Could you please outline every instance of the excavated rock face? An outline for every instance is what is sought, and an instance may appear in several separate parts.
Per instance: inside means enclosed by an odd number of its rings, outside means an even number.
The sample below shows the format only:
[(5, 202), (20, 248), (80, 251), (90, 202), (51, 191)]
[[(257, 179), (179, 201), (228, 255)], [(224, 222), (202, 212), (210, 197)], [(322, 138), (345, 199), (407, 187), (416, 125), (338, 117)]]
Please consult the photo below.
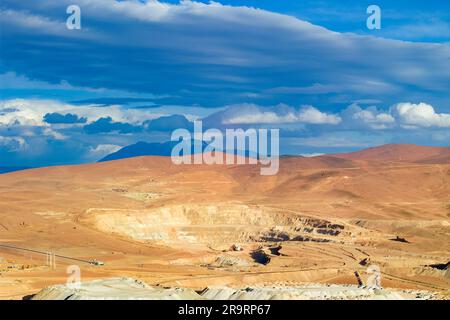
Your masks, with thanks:
[(293, 212), (261, 207), (236, 204), (193, 204), (191, 205), (176, 205), (147, 210), (89, 209), (83, 221), (94, 224), (101, 231), (119, 234), (137, 240), (161, 242), (165, 244), (178, 244), (186, 242), (196, 244), (218, 244), (242, 242), (305, 241), (331, 241), (321, 238), (325, 236), (337, 237), (345, 227), (325, 220), (306, 217)]
[(33, 300), (121, 300), (123, 299), (130, 300), (193, 300), (202, 298), (196, 292), (190, 289), (174, 288), (166, 288), (150, 286), (140, 281), (128, 278), (110, 278), (112, 279), (98, 280), (81, 283), (79, 287), (73, 287), (69, 285), (57, 285), (48, 287), (42, 290), (31, 298)]
[(433, 293), (418, 291), (397, 291), (382, 289), (373, 290), (353, 285), (325, 285), (321, 284), (298, 286), (255, 286), (243, 288), (232, 288), (224, 286), (215, 286), (206, 288), (199, 293), (190, 289), (172, 288), (167, 288), (155, 286), (150, 286), (140, 281), (128, 278), (110, 278), (112, 279), (97, 280), (81, 283), (79, 288), (72, 288), (68, 285), (56, 285), (45, 288), (31, 298), (33, 300), (118, 300), (122, 299), (133, 300), (201, 300), (205, 299), (210, 300), (273, 300), (340, 299), (431, 299), (435, 298)]

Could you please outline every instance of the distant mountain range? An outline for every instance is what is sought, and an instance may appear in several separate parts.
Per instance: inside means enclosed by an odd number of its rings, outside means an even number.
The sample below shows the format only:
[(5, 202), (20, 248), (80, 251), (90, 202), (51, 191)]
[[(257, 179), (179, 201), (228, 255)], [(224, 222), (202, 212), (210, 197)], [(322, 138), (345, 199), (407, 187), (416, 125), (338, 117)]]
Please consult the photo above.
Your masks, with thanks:
[[(363, 160), (389, 162), (429, 163), (450, 163), (450, 147), (437, 147), (421, 146), (410, 144), (387, 144), (380, 146), (374, 147), (355, 152), (324, 155), (317, 157), (325, 158), (329, 157), (356, 160)], [(140, 142), (123, 148), (102, 158), (99, 162), (142, 156), (170, 156), (173, 148), (178, 142), (169, 141), (162, 143), (152, 143)], [(246, 156), (249, 156), (249, 152), (245, 152)], [(207, 144), (203, 143), (203, 149)], [(192, 148), (192, 154), (194, 153)], [(253, 155), (255, 158), (257, 155)]]
[(0, 174), (12, 172), (17, 171), (28, 169), (32, 168), (31, 167), (15, 166), (0, 166)]
[(173, 148), (178, 142), (170, 141), (162, 143), (153, 143), (139, 142), (135, 144), (124, 147), (117, 151), (106, 156), (98, 161), (99, 162), (109, 161), (140, 156), (170, 156)]
[[(350, 153), (330, 154), (312, 157), (328, 163), (331, 159), (354, 160), (363, 160), (383, 162), (398, 162), (438, 164), (443, 163), (450, 163), (450, 147), (439, 147), (419, 146), (411, 144), (388, 144), (380, 146), (374, 147)], [(152, 143), (140, 142), (122, 148), (116, 152), (109, 154), (97, 162), (102, 162), (144, 156), (171, 156), (172, 149), (179, 142), (173, 141), (161, 143)], [(19, 166), (0, 166), (0, 174), (28, 169), (32, 167)], [(280, 156), (283, 158), (292, 158), (292, 156)], [(204, 142), (202, 150), (207, 145)], [(300, 155), (294, 157), (302, 158)], [(249, 156), (248, 151), (245, 156)], [(305, 158), (306, 162), (310, 161)], [(192, 154), (194, 153), (192, 148)]]
[[(162, 143), (153, 143), (139, 142), (135, 144), (127, 146), (113, 153), (106, 156), (97, 162), (101, 162), (121, 159), (142, 156), (171, 156), (172, 151), (173, 147), (180, 142), (174, 141), (169, 141)], [(194, 154), (194, 139), (191, 142), (191, 153), (189, 154)], [(208, 143), (202, 142), (202, 151), (207, 145)], [(249, 151), (244, 152), (247, 157), (250, 156)], [(257, 156), (256, 154), (252, 154), (253, 158)]]

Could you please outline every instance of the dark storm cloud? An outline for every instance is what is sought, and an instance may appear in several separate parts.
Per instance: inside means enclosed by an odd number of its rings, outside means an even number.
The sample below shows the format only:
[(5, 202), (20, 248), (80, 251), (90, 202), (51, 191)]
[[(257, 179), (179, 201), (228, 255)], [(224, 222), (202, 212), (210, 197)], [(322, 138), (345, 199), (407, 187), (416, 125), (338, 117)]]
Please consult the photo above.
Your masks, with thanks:
[(92, 134), (115, 132), (123, 134), (131, 133), (141, 131), (141, 127), (132, 125), (132, 124), (120, 122), (114, 122), (111, 117), (103, 117), (91, 123), (84, 126), (85, 133)]
[(44, 116), (43, 120), (47, 123), (52, 124), (67, 124), (86, 123), (88, 118), (84, 117), (78, 117), (77, 115), (68, 113), (69, 114), (63, 114), (65, 115), (55, 112), (53, 113), (48, 113)]
[(82, 30), (69, 30), (65, 28), (65, 8), (74, 1), (43, 1), (20, 4), (14, 1), (3, 1), (2, 10), (3, 45), (9, 49), (3, 55), (2, 70), (14, 71), (57, 84), (62, 79), (78, 86), (127, 90), (139, 92), (175, 95), (185, 101), (210, 106), (247, 102), (253, 98), (244, 99), (242, 93), (248, 92), (265, 97), (265, 103), (317, 103), (318, 96), (323, 104), (329, 103), (338, 97), (346, 99), (380, 99), (393, 103), (398, 96), (438, 98), (450, 90), (450, 48), (448, 44), (415, 43), (350, 34), (340, 34), (289, 16), (251, 8), (224, 6), (217, 3), (205, 4), (188, 1), (175, 5), (153, 2), (99, 0), (95, 1), (77, 0), (82, 10)]
[(164, 116), (153, 120), (149, 120), (144, 122), (144, 127), (149, 131), (172, 131), (180, 128), (185, 129), (192, 131), (193, 129), (193, 123), (186, 118), (185, 116), (181, 115), (172, 115), (168, 116)]

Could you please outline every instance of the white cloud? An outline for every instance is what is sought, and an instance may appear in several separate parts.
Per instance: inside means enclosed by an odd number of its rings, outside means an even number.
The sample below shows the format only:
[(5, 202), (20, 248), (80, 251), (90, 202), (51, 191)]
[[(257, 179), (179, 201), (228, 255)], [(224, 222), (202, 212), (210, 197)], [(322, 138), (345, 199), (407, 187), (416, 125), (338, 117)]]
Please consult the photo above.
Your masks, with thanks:
[(325, 154), (323, 153), (302, 153), (298, 155), (300, 155), (300, 156), (309, 158), (311, 157), (315, 157), (320, 156)]
[(56, 140), (63, 140), (67, 138), (67, 137), (60, 133), (54, 130), (53, 130), (49, 127), (45, 127), (43, 130), (43, 134), (47, 136), (51, 137)]
[(0, 10), (0, 18), (2, 22), (17, 27), (30, 29), (43, 31), (44, 30), (49, 33), (53, 34), (60, 30), (64, 30), (64, 22), (59, 22), (52, 20), (47, 17), (36, 15), (14, 10)]
[(27, 145), (25, 140), (21, 137), (8, 137), (0, 136), (0, 147), (5, 148), (6, 148), (6, 150), (14, 152), (23, 150)]
[(105, 37), (102, 33), (95, 31), (88, 27), (84, 26), (83, 25), (82, 32), (72, 32), (67, 28), (65, 19), (53, 19), (53, 18), (37, 14), (32, 14), (28, 11), (23, 11), (11, 9), (2, 10), (0, 7), (0, 19), (2, 22), (2, 27), (14, 29), (15, 31), (20, 30), (33, 33), (67, 37), (68, 38), (99, 39)]
[(341, 122), (341, 118), (338, 116), (333, 114), (329, 114), (322, 112), (315, 108), (311, 106), (307, 106), (302, 108), (298, 114), (298, 120), (301, 122), (313, 124), (337, 124)]
[(225, 111), (220, 112), (222, 121), (220, 122), (225, 125), (250, 124), (276, 124), (295, 123), (318, 124), (337, 124), (342, 120), (339, 116), (332, 114), (325, 113), (311, 106), (304, 106), (298, 110), (292, 107), (282, 104), (271, 107), (263, 107), (253, 104), (230, 105)]
[(400, 122), (403, 126), (407, 128), (422, 127), (450, 127), (450, 114), (442, 113), (436, 113), (433, 106), (422, 102), (422, 103), (417, 104), (406, 102), (402, 102), (404, 103), (399, 103), (393, 106), (392, 111), (398, 118)]
[[(30, 99), (12, 99), (0, 101), (0, 124), (9, 125), (16, 123), (23, 125), (49, 127), (50, 125), (43, 121), (45, 114), (55, 112), (63, 114), (71, 113), (80, 117), (86, 117), (88, 122), (92, 122), (102, 117), (111, 117), (114, 122), (125, 122), (135, 124), (139, 124), (146, 120), (154, 119), (168, 114), (165, 113), (148, 111), (148, 109), (130, 109), (124, 108), (119, 105), (100, 106), (91, 104), (81, 105), (74, 105), (54, 100)], [(8, 112), (2, 112), (2, 110), (8, 110)]]
[[(182, 1), (176, 4), (169, 4), (157, 1), (77, 0), (82, 9), (85, 23), (81, 32), (67, 32), (60, 14), (59, 8), (72, 3), (72, 0), (46, 1), (46, 6), (54, 9), (49, 11), (53, 16), (43, 17), (42, 3), (30, 1), (21, 6), (12, 0), (4, 0), (5, 8), (26, 7), (28, 11), (9, 10), (4, 24), (13, 36), (17, 31), (16, 24), (29, 25), (30, 35), (35, 35), (43, 30), (58, 30), (66, 36), (84, 35), (88, 25), (100, 26), (106, 20), (108, 27), (104, 34), (96, 40), (92, 58), (84, 57), (86, 64), (95, 63), (95, 72), (112, 70), (108, 64), (98, 64), (99, 58), (105, 56), (116, 62), (113, 45), (121, 46), (125, 44), (137, 49), (143, 56), (132, 54), (120, 70), (130, 76), (153, 66), (152, 62), (162, 54), (157, 49), (168, 49), (164, 53), (168, 60), (158, 60), (160, 66), (175, 62), (197, 63), (193, 74), (204, 80), (201, 84), (208, 84), (212, 81), (207, 75), (230, 72), (227, 77), (233, 79), (241, 79), (243, 75), (249, 76), (250, 83), (260, 79), (238, 70), (226, 70), (218, 66), (237, 65), (271, 67), (286, 67), (280, 73), (269, 72), (273, 81), (265, 88), (273, 88), (281, 92), (315, 93), (340, 92), (396, 93), (405, 85), (413, 85), (419, 88), (438, 89), (442, 92), (448, 91), (450, 68), (447, 63), (450, 50), (449, 44), (412, 43), (331, 31), (290, 16), (249, 7), (225, 5), (216, 2), (204, 3), (192, 1)], [(135, 81), (125, 81), (123, 85), (142, 89), (143, 84), (152, 85), (148, 79), (142, 78)], [(34, 60), (27, 54), (27, 64), (37, 68), (42, 59)], [(57, 39), (71, 49), (78, 46), (69, 38), (67, 43)], [(315, 83), (304, 86), (305, 82), (296, 80), (315, 79)], [(196, 68), (206, 63), (215, 67), (206, 69)], [(70, 72), (65, 77), (58, 68), (59, 78), (70, 79)], [(51, 54), (54, 49), (47, 46), (41, 48)], [(82, 83), (90, 79), (82, 74)], [(247, 89), (254, 91), (262, 87)], [(180, 81), (183, 88), (187, 83)]]
[(32, 89), (61, 90), (82, 91), (103, 93), (108, 90), (101, 88), (97, 89), (86, 87), (76, 87), (67, 82), (63, 80), (56, 84), (50, 83), (44, 81), (36, 80), (31, 79), (23, 75), (19, 75), (14, 72), (6, 72), (0, 75), (0, 83), (2, 89)]
[(367, 107), (366, 109), (361, 108), (359, 105), (354, 103), (345, 110), (343, 112), (344, 115), (347, 115), (348, 120), (354, 124), (359, 125), (363, 124), (368, 126), (373, 129), (383, 129), (392, 128), (396, 123), (395, 119), (390, 113), (381, 111), (374, 106)]
[(100, 144), (98, 145), (90, 148), (89, 153), (89, 155), (93, 157), (94, 158), (100, 158), (117, 151), (123, 147), (121, 146), (110, 144)]
[(273, 112), (256, 112), (258, 113), (239, 115), (234, 117), (223, 121), (222, 124), (257, 124), (261, 123), (265, 124), (286, 123), (296, 122), (296, 116), (291, 113), (286, 115), (280, 116)]

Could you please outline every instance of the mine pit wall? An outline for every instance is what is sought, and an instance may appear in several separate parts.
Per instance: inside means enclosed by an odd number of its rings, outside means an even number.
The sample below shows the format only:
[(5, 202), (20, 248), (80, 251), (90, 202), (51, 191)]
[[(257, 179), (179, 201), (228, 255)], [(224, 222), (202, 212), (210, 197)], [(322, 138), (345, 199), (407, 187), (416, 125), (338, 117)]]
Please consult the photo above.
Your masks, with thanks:
[(92, 225), (104, 232), (113, 233), (128, 237), (135, 240), (160, 242), (168, 245), (185, 243), (198, 244), (219, 244), (241, 242), (299, 241), (307, 241), (326, 242), (344, 232), (344, 226), (336, 223), (321, 219), (317, 219), (286, 211), (238, 204), (234, 205), (224, 204), (209, 204), (205, 205), (176, 205), (147, 210), (90, 209), (87, 214), (83, 217), (82, 222)]

